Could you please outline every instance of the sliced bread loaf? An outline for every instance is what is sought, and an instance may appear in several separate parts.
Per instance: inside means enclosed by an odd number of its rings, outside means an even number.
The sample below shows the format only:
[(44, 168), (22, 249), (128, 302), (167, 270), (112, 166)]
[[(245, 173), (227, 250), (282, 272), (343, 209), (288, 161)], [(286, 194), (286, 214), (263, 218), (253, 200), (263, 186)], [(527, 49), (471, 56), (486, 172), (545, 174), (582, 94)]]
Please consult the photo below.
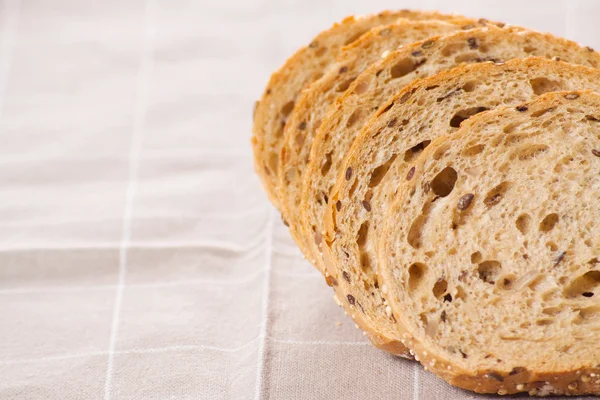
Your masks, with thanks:
[[(381, 237), (380, 274), (390, 289), (387, 298), (396, 316), (398, 332), (414, 352), (417, 360), (452, 384), (481, 393), (511, 394), (524, 391), (532, 395), (559, 395), (600, 394), (600, 225), (596, 223), (600, 218), (600, 96), (590, 92), (548, 93), (532, 102), (483, 113), (462, 124), (457, 133), (436, 139), (413, 164), (410, 180), (398, 181), (396, 201), (390, 206)], [(569, 79), (568, 72), (547, 79)]]
[(302, 236), (306, 238), (311, 258), (320, 269), (324, 269), (319, 247), (323, 232), (322, 221), (331, 191), (349, 148), (366, 122), (382, 104), (414, 79), (426, 77), (457, 66), (464, 62), (471, 63), (491, 60), (499, 61), (536, 56), (551, 58), (556, 57), (568, 62), (595, 67), (600, 66), (600, 54), (570, 41), (550, 35), (514, 27), (500, 29), (492, 26), (462, 31), (404, 46), (368, 68), (352, 83), (348, 89), (333, 105), (319, 127), (313, 143), (302, 187), (301, 212)]
[(314, 82), (302, 92), (286, 125), (279, 161), (278, 192), (280, 208), (284, 217), (289, 224), (291, 234), (303, 252), (308, 256), (306, 240), (302, 233), (300, 202), (302, 191), (301, 185), (304, 168), (308, 162), (308, 158), (313, 138), (317, 128), (333, 101), (343, 93), (358, 75), (388, 52), (394, 50), (400, 46), (425, 39), (434, 35), (449, 33), (465, 27), (472, 27), (476, 20), (462, 18), (448, 22), (436, 20), (424, 20), (420, 21), (403, 19), (392, 24), (379, 26), (370, 30), (353, 43), (343, 48), (336, 59), (322, 77)]
[[(504, 64), (483, 63), (466, 65), (414, 82), (403, 89), (371, 118), (353, 145), (330, 198), (331, 205), (325, 216), (325, 245), (324, 257), (328, 271), (336, 283), (335, 290), (344, 305), (377, 346), (399, 349), (401, 342), (394, 327), (395, 316), (385, 298), (389, 287), (379, 285), (376, 274), (376, 240), (381, 234), (380, 228), (387, 209), (386, 193), (393, 193), (402, 181), (412, 179), (414, 172), (409, 165), (430, 141), (441, 135), (455, 131), (463, 120), (479, 112), (505, 105), (518, 104), (549, 91), (588, 88), (600, 91), (600, 70), (541, 58), (510, 60)], [(410, 240), (419, 240), (417, 236), (410, 236)]]
[(424, 12), (409, 10), (383, 12), (379, 14), (360, 17), (349, 17), (316, 36), (309, 45), (300, 49), (286, 61), (284, 65), (272, 75), (259, 102), (255, 105), (252, 142), (256, 171), (263, 183), (269, 198), (274, 205), (279, 205), (276, 192), (278, 161), (285, 124), (294, 107), (295, 102), (303, 87), (322, 76), (325, 70), (334, 60), (342, 47), (351, 43), (373, 27), (391, 23), (399, 18), (414, 19), (453, 19), (457, 17), (431, 12)]

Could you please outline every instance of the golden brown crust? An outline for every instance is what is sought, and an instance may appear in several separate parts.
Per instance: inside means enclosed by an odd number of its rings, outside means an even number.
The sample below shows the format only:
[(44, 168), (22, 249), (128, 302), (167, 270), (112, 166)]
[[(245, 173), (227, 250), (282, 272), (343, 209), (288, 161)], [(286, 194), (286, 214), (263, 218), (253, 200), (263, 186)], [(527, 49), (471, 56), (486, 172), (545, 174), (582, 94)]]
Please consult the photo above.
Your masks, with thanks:
[[(365, 194), (352, 180), (345, 180), (345, 174), (341, 173), (332, 192), (331, 204), (325, 215), (325, 242), (327, 246), (324, 251), (325, 269), (337, 283), (335, 290), (345, 308), (352, 315), (357, 307), (351, 308), (352, 304), (343, 301), (348, 295), (352, 295), (354, 305), (364, 303), (367, 291), (383, 300), (383, 307), (377, 299), (377, 310), (368, 309), (369, 315), (355, 321), (364, 330), (372, 333), (374, 337), (383, 338), (379, 341), (387, 344), (401, 341), (392, 325), (396, 313), (390, 313), (386, 323), (385, 289), (379, 287), (376, 279), (372, 278), (363, 266), (361, 252), (355, 245), (342, 246), (339, 242), (341, 236), (347, 237), (349, 242), (360, 235), (359, 227), (366, 225), (365, 218), (372, 218), (372, 214), (377, 208), (366, 212), (361, 204)], [(370, 120), (360, 136), (355, 142), (342, 171), (352, 168), (352, 179), (360, 180), (365, 179), (365, 188), (375, 197), (375, 188), (366, 188), (371, 172), (360, 169), (368, 167), (361, 157), (361, 151), (371, 149), (376, 152), (379, 146), (389, 138), (386, 134), (379, 134), (381, 121), (377, 121), (378, 117), (386, 112), (394, 102), (402, 103), (406, 97), (419, 90), (426, 94), (430, 92), (424, 88), (438, 86), (442, 88), (470, 79), (470, 73), (474, 70), (479, 78), (501, 74), (514, 75), (526, 76), (528, 71), (538, 71), (542, 74), (546, 73), (558, 75), (566, 68), (574, 75), (600, 81), (600, 71), (586, 67), (576, 66), (556, 61), (532, 58), (523, 60), (514, 60), (501, 65), (489, 63), (465, 65), (413, 83), (400, 92)], [(378, 159), (373, 162), (373, 167), (385, 162), (388, 156), (371, 156)], [(339, 222), (347, 215), (353, 226), (342, 226)], [(379, 138), (377, 142), (370, 142), (371, 137)], [(418, 127), (414, 126), (405, 132), (412, 132)], [(419, 121), (420, 117), (413, 116), (412, 121)], [(496, 100), (501, 102), (504, 98), (497, 96)], [(520, 78), (525, 84), (530, 79)], [(371, 227), (378, 224), (370, 221)], [(389, 130), (397, 129), (396, 125)], [(434, 132), (439, 135), (444, 132)], [(375, 237), (382, 234), (378, 232)]]
[(362, 17), (349, 16), (313, 38), (309, 45), (301, 48), (284, 63), (276, 72), (272, 74), (260, 100), (256, 103), (253, 118), (253, 136), (251, 140), (254, 153), (255, 169), (262, 181), (270, 201), (279, 209), (279, 201), (276, 190), (277, 184), (277, 173), (279, 154), (283, 137), (283, 130), (287, 120), (293, 109), (294, 104), (302, 89), (321, 75), (327, 66), (333, 62), (339, 51), (346, 43), (359, 37), (373, 27), (383, 24), (388, 24), (400, 18), (410, 18), (421, 13), (417, 11), (407, 10), (385, 11), (381, 13)]
[[(567, 61), (595, 67), (600, 66), (600, 53), (592, 52), (574, 42), (548, 34), (527, 30), (517, 27), (508, 27), (504, 29), (496, 29), (492, 26), (431, 38), (427, 41), (435, 41), (439, 45), (426, 48), (422, 48), (425, 41), (411, 44), (392, 52), (385, 58), (364, 71), (335, 102), (319, 127), (313, 142), (302, 186), (301, 207), (302, 237), (310, 238), (323, 231), (322, 224), (326, 206), (325, 198), (331, 197), (330, 188), (337, 177), (342, 164), (340, 153), (345, 154), (370, 114), (365, 112), (354, 126), (346, 127), (355, 110), (371, 109), (374, 105), (379, 104), (390, 86), (399, 91), (408, 79), (424, 78), (436, 72), (458, 66), (462, 62), (480, 62), (492, 59), (503, 60), (532, 56), (561, 57)], [(402, 77), (391, 80), (386, 72), (403, 60), (413, 60), (412, 65), (419, 65), (416, 70)], [(319, 269), (324, 270), (321, 252), (315, 241), (307, 240), (307, 245), (311, 256)], [(431, 63), (440, 61), (440, 65), (432, 71)], [(442, 49), (450, 47), (454, 50), (446, 55)], [(322, 167), (329, 159), (327, 172), (322, 172)], [(507, 49), (496, 48), (508, 41)], [(460, 59), (455, 61), (456, 54), (460, 54)], [(545, 48), (540, 48), (543, 43), (547, 44)], [(470, 49), (463, 49), (465, 45)]]
[[(496, 393), (501, 395), (523, 393), (537, 396), (558, 395), (577, 395), (600, 394), (600, 365), (597, 360), (581, 361), (581, 368), (563, 369), (550, 365), (546, 371), (536, 371), (527, 365), (515, 367), (505, 363), (493, 369), (487, 368), (468, 370), (447, 358), (437, 349), (426, 346), (423, 341), (411, 334), (411, 329), (407, 326), (398, 305), (390, 295), (390, 304), (399, 317), (397, 327), (403, 343), (411, 349), (411, 353), (425, 368), (440, 376), (450, 384), (479, 393)], [(545, 94), (532, 101), (517, 106), (503, 107), (474, 117), (466, 121), (457, 132), (439, 137), (423, 152), (414, 165), (416, 171), (413, 176), (399, 191), (390, 212), (397, 213), (408, 202), (408, 198), (423, 178), (426, 160), (431, 159), (440, 148), (447, 148), (448, 143), (466, 143), (472, 135), (472, 130), (480, 129), (499, 115), (512, 112), (535, 114), (539, 111), (553, 110), (557, 107), (572, 104), (576, 108), (575, 100), (581, 101), (600, 111), (600, 95), (590, 91), (574, 91), (570, 92), (557, 92)], [(387, 250), (382, 239), (380, 258), (382, 281), (391, 284), (394, 280), (391, 266), (387, 265)], [(392, 223), (385, 228), (382, 238), (395, 229)], [(532, 354), (532, 358), (540, 358), (541, 354)]]
[[(458, 30), (465, 26), (477, 24), (476, 20), (430, 12), (412, 14), (391, 24), (383, 25), (374, 28), (340, 50), (337, 58), (325, 72), (324, 76), (314, 82), (303, 91), (295, 103), (294, 109), (285, 126), (283, 142), (279, 155), (277, 192), (281, 211), (290, 225), (290, 232), (305, 255), (314, 262), (307, 250), (309, 238), (302, 236), (300, 205), (302, 174), (307, 161), (314, 134), (321, 119), (335, 99), (342, 94), (351, 81), (373, 61), (380, 59), (382, 53), (396, 48), (401, 45), (442, 33), (447, 33)], [(429, 18), (441, 18), (449, 21), (428, 20)]]

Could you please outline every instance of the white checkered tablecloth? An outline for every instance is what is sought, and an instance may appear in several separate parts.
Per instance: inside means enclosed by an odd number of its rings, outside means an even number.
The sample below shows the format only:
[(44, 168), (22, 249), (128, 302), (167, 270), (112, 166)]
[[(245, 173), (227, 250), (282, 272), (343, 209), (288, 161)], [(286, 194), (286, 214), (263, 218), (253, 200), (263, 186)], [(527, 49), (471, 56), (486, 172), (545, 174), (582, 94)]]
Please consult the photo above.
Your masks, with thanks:
[(600, 48), (600, 2), (595, 0), (410, 1), (310, 0), (100, 0), (0, 0), (0, 399), (450, 399), (473, 398), (472, 394), (454, 389), (413, 363), (396, 359), (372, 347), (337, 306), (319, 273), (303, 260), (254, 175), (249, 142), (253, 101), (260, 95), (270, 73), (311, 37), (347, 14), (375, 12), (388, 8), (434, 8), (504, 21), (548, 31)]

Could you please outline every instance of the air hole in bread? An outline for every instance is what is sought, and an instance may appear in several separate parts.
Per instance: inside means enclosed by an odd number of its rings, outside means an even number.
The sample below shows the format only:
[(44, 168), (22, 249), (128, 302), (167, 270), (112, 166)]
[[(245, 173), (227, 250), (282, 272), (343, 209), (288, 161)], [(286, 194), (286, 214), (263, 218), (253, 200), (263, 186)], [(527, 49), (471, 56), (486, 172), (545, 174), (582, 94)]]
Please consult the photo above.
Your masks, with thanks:
[(332, 155), (333, 151), (330, 151), (332, 152), (328, 152), (325, 156), (325, 158), (322, 162), (321, 171), (321, 175), (324, 176), (328, 173), (331, 167), (332, 163)]
[[(324, 72), (322, 71), (329, 65), (326, 63), (321, 63), (320, 66), (321, 64), (323, 70), (321, 70), (315, 73), (312, 78), (312, 81), (316, 81), (320, 79), (324, 76)], [(322, 51), (324, 54), (324, 50), (325, 50), (323, 47)]]
[(537, 49), (537, 48), (530, 45), (526, 45), (525, 47), (524, 45), (523, 51), (527, 53), (532, 53), (538, 50)]
[(422, 284), (424, 276), (427, 272), (427, 265), (422, 263), (415, 263), (410, 266), (408, 271), (409, 275), (408, 284), (408, 288), (409, 292), (414, 292)]
[(354, 92), (357, 94), (363, 94), (368, 91), (369, 86), (369, 82), (366, 81), (366, 79), (362, 79), (356, 83), (354, 88)]
[(421, 142), (409, 149), (405, 151), (404, 157), (404, 161), (408, 163), (412, 161), (416, 156), (417, 155), (425, 149), (431, 142), (430, 140), (426, 140)]
[(286, 170), (285, 177), (287, 183), (288, 183), (292, 181), (296, 178), (297, 173), (297, 169), (293, 167), (290, 168)]
[(477, 269), (480, 279), (487, 283), (494, 284), (498, 276), (502, 269), (501, 263), (495, 260), (488, 260), (479, 264)]
[(545, 326), (550, 325), (554, 323), (554, 319), (549, 318), (545, 318), (536, 321), (536, 325), (541, 326)]
[(516, 275), (512, 274), (508, 274), (499, 278), (498, 283), (499, 287), (504, 290), (511, 290), (513, 286), (513, 284), (516, 280), (517, 279)]
[(348, 196), (351, 197), (353, 196), (358, 186), (359, 181), (358, 179), (354, 179), (353, 183), (348, 193)]
[(483, 61), (478, 57), (476, 53), (472, 52), (465, 52), (467, 53), (462, 53), (457, 55), (454, 59), (454, 64), (468, 63), (476, 61)]
[(552, 230), (558, 222), (559, 218), (558, 214), (554, 213), (552, 213), (548, 215), (541, 221), (539, 228), (540, 232), (548, 232)]
[(521, 123), (519, 122), (515, 122), (507, 125), (503, 128), (503, 132), (507, 134), (514, 132), (515, 129), (521, 125)]
[[(553, 107), (549, 107), (551, 108), (548, 108), (536, 111), (532, 113), (531, 112), (531, 117), (536, 118), (537, 118), (547, 113), (554, 111), (556, 109)], [(549, 121), (545, 121), (542, 125), (546, 126), (546, 127), (548, 126), (547, 123)]]
[[(527, 138), (522, 135), (516, 134), (507, 134), (503, 140), (504, 146), (508, 147), (516, 145), (522, 142)], [(514, 159), (514, 155), (512, 158)]]
[(298, 148), (302, 148), (303, 144), (304, 144), (305, 138), (304, 134), (297, 134), (295, 137), (295, 143)]
[(466, 301), (467, 297), (468, 297), (466, 291), (461, 287), (463, 286), (458, 286), (457, 285), (456, 290), (455, 298), (464, 301)]
[(366, 280), (368, 281), (372, 281), (375, 277), (376, 276), (375, 272), (372, 267), (371, 260), (367, 252), (361, 252), (360, 256), (361, 266), (363, 273), (367, 275)]
[(481, 252), (477, 251), (473, 253), (472, 252), (470, 259), (471, 257), (471, 263), (476, 264), (480, 263), (482, 259), (482, 255)]
[[(600, 284), (600, 271), (590, 271), (573, 280), (568, 286), (564, 288), (563, 293), (566, 298), (576, 298), (580, 297), (585, 293), (594, 293), (594, 291)], [(582, 296), (585, 297), (592, 297), (590, 296)]]
[[(327, 47), (320, 47), (315, 51), (315, 55), (318, 57), (322, 57), (326, 52), (327, 51)], [(320, 78), (316, 78), (315, 80), (319, 79)], [(321, 71), (321, 75), (322, 77), (322, 73)]]
[(543, 77), (538, 78), (530, 79), (530, 84), (534, 93), (539, 96), (540, 95), (550, 92), (560, 91), (563, 87), (562, 82), (553, 81)]
[(399, 61), (390, 68), (390, 75), (392, 79), (396, 79), (404, 76), (416, 70), (417, 65), (413, 59), (409, 58), (404, 58)]
[(439, 299), (447, 293), (448, 284), (446, 280), (442, 278), (439, 278), (435, 283), (432, 289), (432, 291), (434, 295), (437, 299)]
[(358, 246), (361, 247), (366, 243), (369, 227), (369, 223), (370, 222), (367, 221), (363, 222), (358, 232), (357, 241)]
[(454, 128), (458, 128), (462, 122), (474, 115), (489, 110), (485, 107), (471, 107), (471, 108), (460, 110), (451, 118), (450, 123), (450, 127)]
[(369, 187), (372, 188), (378, 186), (381, 182), (387, 173), (392, 164), (396, 160), (397, 155), (393, 155), (388, 161), (373, 170), (369, 183)]
[(495, 205), (499, 203), (504, 195), (511, 187), (511, 182), (502, 182), (487, 193), (484, 200), (484, 204), (490, 207)]
[(525, 213), (520, 215), (517, 218), (515, 223), (518, 230), (524, 235), (528, 233), (530, 228), (531, 222), (531, 217), (530, 215)]
[(436, 195), (441, 197), (445, 197), (451, 193), (454, 188), (456, 182), (458, 177), (457, 171), (450, 167), (446, 167), (441, 171), (437, 174), (431, 182), (431, 188)]
[(469, 80), (471, 81), (467, 81), (462, 87), (463, 91), (469, 93), (467, 92), (472, 92), (479, 86), (480, 82), (481, 81), (473, 80)]
[(591, 320), (598, 319), (600, 316), (600, 307), (596, 306), (593, 306), (589, 307), (577, 310), (579, 314), (579, 316), (583, 321), (588, 322)]
[(441, 51), (441, 52), (444, 57), (448, 57), (454, 54), (458, 51), (464, 48), (466, 44), (466, 42), (464, 43), (460, 42), (462, 43), (447, 44)]
[(278, 166), (279, 158), (277, 154), (270, 154), (269, 159), (268, 166), (269, 172), (272, 171), (277, 171)]
[(416, 249), (420, 248), (422, 244), (421, 242), (422, 230), (425, 219), (424, 214), (420, 214), (412, 223), (407, 235), (407, 241), (412, 247)]
[(353, 126), (358, 120), (361, 116), (362, 116), (363, 112), (362, 108), (357, 108), (349, 117), (346, 123), (346, 127), (349, 128)]
[(537, 144), (532, 144), (521, 148), (517, 150), (516, 155), (519, 161), (528, 161), (537, 157), (543, 154), (549, 150), (549, 146), (545, 145)]
[(546, 242), (546, 248), (547, 246), (550, 250), (551, 251), (556, 251), (558, 250), (558, 246), (554, 242), (550, 241), (551, 242)]
[(544, 314), (552, 316), (555, 316), (559, 314), (563, 311), (564, 311), (562, 307), (549, 307), (543, 309), (542, 312)]
[(543, 274), (537, 273), (534, 279), (532, 279), (528, 286), (531, 290), (541, 292), (547, 290), (552, 283), (550, 281), (547, 275)]
[(481, 153), (485, 148), (485, 144), (478, 144), (469, 147), (463, 150), (462, 155), (466, 157), (471, 157)]
[(351, 77), (343, 81), (336, 87), (336, 91), (339, 92), (345, 92), (353, 81), (354, 81), (355, 77)]
[(293, 100), (284, 104), (281, 108), (280, 112), (283, 117), (287, 117), (292, 111), (294, 107), (295, 103)]

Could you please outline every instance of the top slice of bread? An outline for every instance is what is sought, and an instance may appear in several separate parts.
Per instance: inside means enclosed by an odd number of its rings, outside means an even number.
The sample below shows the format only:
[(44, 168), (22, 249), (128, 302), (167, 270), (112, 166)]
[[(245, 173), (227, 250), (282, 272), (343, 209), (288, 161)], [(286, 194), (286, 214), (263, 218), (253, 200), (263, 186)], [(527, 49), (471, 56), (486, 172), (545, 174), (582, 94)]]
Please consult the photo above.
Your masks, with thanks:
[(278, 177), (278, 193), (280, 208), (290, 227), (291, 235), (308, 258), (306, 238), (302, 235), (300, 203), (302, 191), (301, 187), (304, 168), (308, 162), (309, 153), (314, 135), (321, 121), (336, 98), (342, 95), (355, 78), (373, 63), (381, 59), (382, 55), (401, 46), (436, 35), (448, 33), (477, 24), (476, 20), (464, 18), (455, 18), (448, 22), (437, 20), (415, 20), (401, 19), (394, 23), (373, 28), (351, 44), (342, 48), (334, 63), (329, 67), (324, 76), (314, 82), (302, 92), (286, 125), (284, 132), (283, 144), (280, 155)]
[(491, 26), (453, 33), (402, 47), (368, 68), (353, 82), (345, 93), (337, 99), (320, 125), (313, 143), (302, 187), (301, 218), (303, 237), (307, 238), (307, 245), (312, 258), (320, 270), (324, 268), (319, 246), (323, 232), (322, 222), (331, 191), (348, 150), (366, 122), (380, 106), (409, 83), (418, 78), (424, 78), (465, 63), (483, 62), (489, 60), (499, 61), (536, 56), (551, 58), (556, 57), (568, 62), (595, 67), (600, 66), (600, 54), (565, 39), (548, 34), (512, 27), (502, 29)]
[(287, 60), (281, 68), (272, 74), (260, 100), (255, 106), (253, 118), (253, 136), (251, 141), (254, 153), (255, 169), (262, 181), (269, 198), (274, 205), (280, 207), (276, 191), (278, 162), (283, 136), (283, 131), (287, 120), (302, 89), (308, 84), (322, 76), (327, 67), (333, 62), (342, 47), (351, 43), (373, 27), (391, 23), (399, 18), (416, 19), (451, 19), (455, 16), (429, 12), (408, 10), (387, 11), (374, 15), (359, 17), (348, 17), (316, 36), (308, 46), (303, 47)]
[(590, 92), (548, 93), (532, 102), (482, 113), (465, 122), (456, 133), (435, 140), (414, 163), (412, 179), (399, 182), (397, 198), (389, 209), (381, 237), (380, 268), (382, 279), (390, 289), (387, 298), (396, 315), (399, 332), (423, 364), (452, 384), (482, 393), (578, 394), (600, 394), (600, 224), (596, 223), (600, 218), (600, 96)]
[(501, 65), (486, 63), (466, 65), (415, 82), (405, 87), (369, 121), (353, 145), (330, 198), (331, 206), (324, 222), (326, 247), (324, 254), (329, 272), (338, 284), (335, 289), (342, 303), (371, 338), (381, 341), (380, 347), (392, 347), (401, 342), (394, 327), (395, 316), (386, 301), (385, 294), (390, 289), (379, 284), (376, 274), (376, 243), (387, 208), (386, 194), (391, 193), (406, 179), (411, 179), (410, 164), (431, 139), (455, 131), (461, 121), (478, 112), (504, 105), (517, 104), (549, 91), (588, 88), (600, 91), (600, 70), (541, 58), (530, 58), (509, 61)]

